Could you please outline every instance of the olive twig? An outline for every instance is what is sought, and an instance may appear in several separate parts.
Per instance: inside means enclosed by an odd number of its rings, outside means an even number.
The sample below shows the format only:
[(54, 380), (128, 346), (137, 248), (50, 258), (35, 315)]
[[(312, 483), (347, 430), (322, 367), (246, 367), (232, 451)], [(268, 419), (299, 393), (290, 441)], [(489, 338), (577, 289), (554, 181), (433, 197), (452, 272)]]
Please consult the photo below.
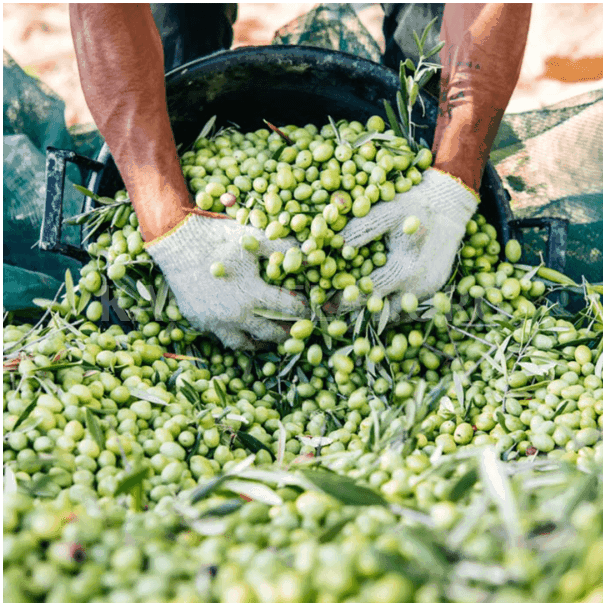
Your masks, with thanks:
[(262, 121), (272, 130), (282, 137), (288, 144), (289, 145), (294, 145), (294, 142), (282, 131), (277, 127), (272, 124), (266, 120)]

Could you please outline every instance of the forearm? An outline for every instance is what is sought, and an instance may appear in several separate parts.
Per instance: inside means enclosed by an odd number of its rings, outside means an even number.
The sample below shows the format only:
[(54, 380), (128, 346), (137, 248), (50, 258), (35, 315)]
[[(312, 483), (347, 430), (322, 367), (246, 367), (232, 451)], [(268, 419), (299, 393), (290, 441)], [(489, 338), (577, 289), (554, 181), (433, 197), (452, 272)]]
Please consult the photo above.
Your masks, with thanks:
[(124, 4), (70, 4), (70, 21), (82, 86), (87, 104), (99, 130), (108, 144), (134, 205), (144, 239), (150, 240), (161, 235), (177, 224), (187, 214), (183, 207), (189, 204), (189, 196), (179, 163), (166, 105), (161, 41), (148, 5)]
[(503, 115), (519, 77), (530, 22), (531, 4), (446, 4), (440, 38), (446, 43), (441, 53), (442, 70), (440, 106), (434, 141), (435, 166), (458, 177), (475, 191), (479, 190), (482, 174)]

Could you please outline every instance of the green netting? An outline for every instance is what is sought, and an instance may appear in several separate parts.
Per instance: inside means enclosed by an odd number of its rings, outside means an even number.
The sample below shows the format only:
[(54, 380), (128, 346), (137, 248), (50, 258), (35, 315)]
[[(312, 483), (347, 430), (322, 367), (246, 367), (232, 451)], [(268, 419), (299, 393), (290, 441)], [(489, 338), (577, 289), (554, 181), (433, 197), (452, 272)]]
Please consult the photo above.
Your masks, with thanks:
[[(591, 282), (602, 282), (603, 275), (603, 90), (597, 90), (539, 110), (505, 115), (491, 153), (491, 159), (512, 197), (511, 205), (516, 217), (555, 217), (570, 220), (565, 271), (578, 280), (583, 276)], [(529, 233), (524, 242), (529, 261), (537, 261), (536, 251), (541, 249), (541, 236), (537, 232)]]
[(377, 62), (381, 61), (381, 52), (379, 46), (367, 29), (358, 18), (351, 4), (320, 4), (309, 12), (287, 24), (276, 32), (271, 44), (284, 45), (300, 45), (334, 49)]
[[(64, 116), (65, 103), (39, 80), (27, 75), (5, 51), (3, 61), (3, 125), (3, 305), (6, 310), (21, 310), (33, 307), (32, 300), (37, 297), (52, 298), (63, 279), (67, 268), (76, 276), (81, 264), (70, 258), (41, 250), (37, 247), (45, 206), (46, 180), (45, 176), (46, 150), (48, 146), (73, 150), (93, 158), (101, 148), (102, 140), (98, 133), (82, 128), (70, 130), (66, 127)], [(82, 183), (82, 177), (77, 167), (69, 166), (65, 188), (64, 211), (66, 216), (80, 212), (83, 198), (72, 188), (72, 183)], [(64, 226), (62, 240), (75, 246), (80, 244), (80, 229), (74, 226)]]

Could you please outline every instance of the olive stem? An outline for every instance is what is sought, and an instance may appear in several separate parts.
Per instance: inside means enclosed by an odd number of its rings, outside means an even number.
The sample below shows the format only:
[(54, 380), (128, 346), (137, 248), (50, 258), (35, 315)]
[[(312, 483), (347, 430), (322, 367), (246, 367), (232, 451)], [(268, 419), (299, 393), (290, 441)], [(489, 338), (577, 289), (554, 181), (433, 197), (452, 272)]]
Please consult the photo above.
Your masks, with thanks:
[(272, 124), (266, 120), (262, 120), (268, 127), (279, 135), (290, 145), (294, 145), (294, 142), (283, 132), (277, 127)]
[(493, 347), (493, 344), (490, 343), (485, 340), (462, 329), (451, 324), (448, 324), (448, 327), (461, 333), (469, 337), (481, 342), (489, 347)]
[[(51, 312), (52, 305), (56, 303), (60, 294), (64, 287), (66, 283), (62, 283), (57, 292), (51, 304), (47, 309), (38, 322), (23, 336), (21, 340), (14, 344), (13, 347), (20, 344), (30, 336), (38, 327), (42, 325), (48, 314), (52, 313)], [(21, 350), (18, 348), (13, 354)], [(10, 351), (6, 353), (11, 353)]]

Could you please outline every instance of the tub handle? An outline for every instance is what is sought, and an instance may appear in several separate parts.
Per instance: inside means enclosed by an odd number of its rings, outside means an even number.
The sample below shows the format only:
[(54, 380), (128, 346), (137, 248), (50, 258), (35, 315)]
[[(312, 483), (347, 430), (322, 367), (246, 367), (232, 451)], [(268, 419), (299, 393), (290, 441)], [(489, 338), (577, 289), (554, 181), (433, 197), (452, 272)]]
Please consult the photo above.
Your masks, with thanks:
[(41, 227), (39, 246), (42, 250), (56, 252), (76, 259), (83, 262), (88, 260), (88, 252), (76, 246), (62, 242), (61, 237), (63, 214), (63, 206), (66, 168), (67, 162), (71, 162), (85, 169), (98, 172), (104, 168), (103, 164), (70, 150), (57, 149), (53, 147), (48, 147), (46, 155), (46, 201), (44, 215)]

